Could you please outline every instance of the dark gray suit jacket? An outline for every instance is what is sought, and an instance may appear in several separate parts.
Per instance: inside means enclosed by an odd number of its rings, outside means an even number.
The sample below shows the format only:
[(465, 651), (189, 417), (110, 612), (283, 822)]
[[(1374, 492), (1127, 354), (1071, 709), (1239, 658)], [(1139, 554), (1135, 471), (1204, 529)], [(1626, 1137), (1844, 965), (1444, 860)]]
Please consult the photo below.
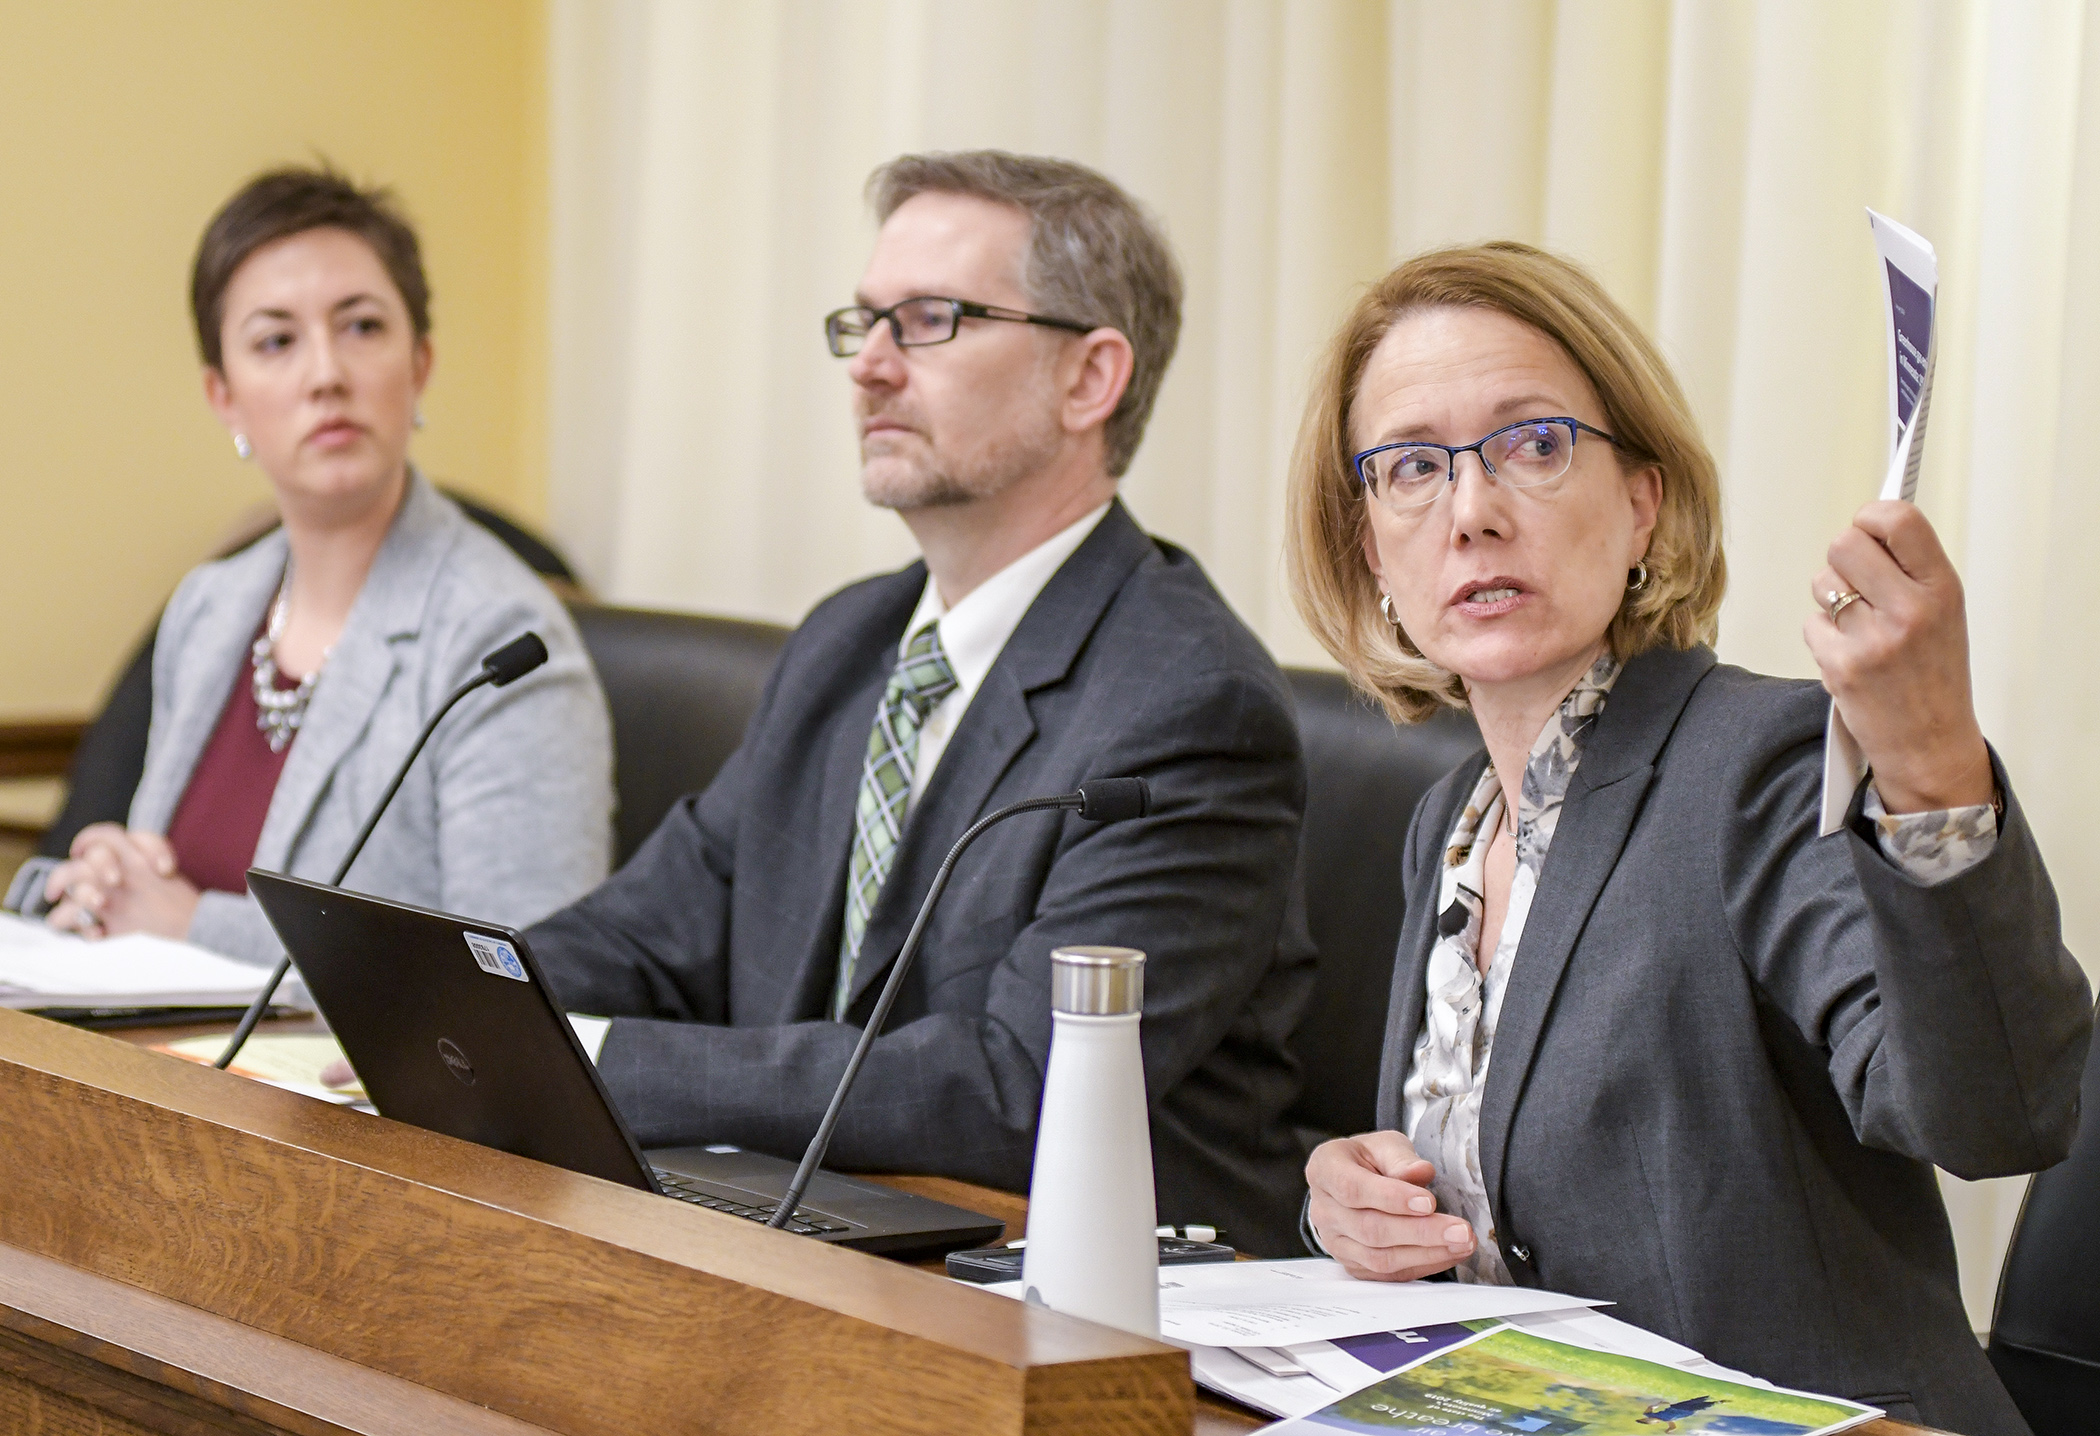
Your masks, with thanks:
[(977, 692), (908, 822), (856, 966), (850, 1024), (823, 1020), (839, 953), (847, 860), (863, 752), (899, 642), (926, 579), (922, 565), (852, 586), (819, 605), (791, 638), (739, 749), (705, 793), (681, 801), (629, 863), (597, 891), (529, 932), (559, 999), (573, 1011), (616, 1016), (598, 1063), (611, 1093), (646, 1145), (721, 1139), (792, 1157), (807, 1143), (941, 858), (972, 821), (1019, 798), (1069, 791), (1088, 776), (1141, 775), (1153, 785), (1152, 816), (1102, 827), (1062, 814), (1024, 815), (988, 832), (961, 861), (837, 1130), (830, 1161), (840, 1169), (931, 1172), (1023, 1191), (1028, 1182), (1049, 1037), (1049, 952), (1059, 944), (1126, 944), (1148, 953), (1143, 1028), (1160, 1221), (1217, 1223), (1249, 1251), (1291, 1252), (1303, 1153), (1280, 1117), (1298, 1089), (1286, 1043), (1311, 989), (1310, 947), (1283, 934), (1305, 787), (1291, 705), (1281, 674), (1186, 554), (1146, 536), (1118, 503), (1042, 590)]
[[(1993, 854), (1967, 873), (1926, 888), (1886, 861), (1863, 828), (1817, 838), (1826, 695), (1817, 684), (1770, 679), (1721, 665), (1703, 648), (1646, 654), (1628, 663), (1586, 744), (1536, 893), (1504, 1000), (1481, 1119), (1481, 1157), (1503, 1258), (1519, 1283), (1616, 1301), (1615, 1314), (1778, 1383), (1857, 1398), (1972, 1436), (2026, 1432), (1969, 1329), (1958, 1291), (1953, 1244), (1931, 1164), (1968, 1178), (2029, 1172), (2063, 1159), (2077, 1124), (2080, 1074), (2093, 1021), (2085, 978), (2061, 942), (2057, 903), (2037, 847), (2000, 770), (2006, 817)], [(1406, 849), (1407, 906), (1381, 1074), (1380, 1125), (1400, 1125), (1402, 1084), (1422, 1016), (1441, 848), (1485, 761), (1476, 758), (1442, 781), (1419, 806)]]

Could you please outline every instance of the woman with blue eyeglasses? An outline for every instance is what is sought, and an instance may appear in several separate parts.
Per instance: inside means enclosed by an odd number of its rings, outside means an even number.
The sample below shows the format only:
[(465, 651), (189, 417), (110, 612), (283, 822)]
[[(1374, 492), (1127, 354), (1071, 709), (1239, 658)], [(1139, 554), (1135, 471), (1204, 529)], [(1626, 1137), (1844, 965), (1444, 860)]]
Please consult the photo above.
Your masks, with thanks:
[[(1662, 356), (1592, 278), (1529, 246), (1502, 243), (1419, 255), (1373, 286), (1342, 325), (1315, 386), (1291, 474), (1290, 566), (1302, 612), (1331, 655), (1401, 723), (1448, 704), (1473, 710), (1487, 749), (1432, 789), (1412, 818), (1376, 1132), (1323, 1144), (1308, 1162), (1307, 1237), (1358, 1277), (1530, 1284), (1616, 1302), (1615, 1314), (1766, 1379), (1873, 1402), (1902, 1417), (1973, 1433), (2026, 1431), (1968, 1328), (1934, 1164), (1969, 1178), (2030, 1172), (2062, 1159), (2074, 1133), (2092, 1010), (2039, 851), (1971, 704), (1961, 586), (1930, 525), (1911, 504), (1870, 503), (1831, 544), (1804, 633), (1824, 683), (1782, 681), (1719, 664), (1711, 648), (1725, 581), (1717, 471)], [(1837, 832), (1820, 832), (1825, 723), (1833, 701), (1872, 765)]]

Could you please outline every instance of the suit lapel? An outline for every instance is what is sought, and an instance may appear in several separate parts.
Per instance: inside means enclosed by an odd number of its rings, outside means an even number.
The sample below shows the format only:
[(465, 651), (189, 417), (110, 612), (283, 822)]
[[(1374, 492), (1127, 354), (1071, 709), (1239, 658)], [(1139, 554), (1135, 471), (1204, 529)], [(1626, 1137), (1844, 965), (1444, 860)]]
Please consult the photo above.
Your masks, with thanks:
[(134, 798), (129, 818), (130, 825), (163, 834), (168, 828), (198, 762), (225, 709), (234, 681), (246, 678), (249, 650), (283, 574), (286, 545), (281, 531), (258, 540), (252, 549), (225, 561), (225, 579), (209, 602), (209, 609), (186, 628), (180, 664), (167, 664), (168, 656), (156, 651), (154, 668), (175, 673), (171, 705), (165, 715), (166, 731), (152, 731), (148, 743), (166, 744), (164, 753), (156, 753)]
[[(344, 757), (357, 745), (399, 668), (396, 656), (384, 637), (345, 630), (317, 684), (307, 714), (287, 756), (255, 851), (254, 866), (281, 871), (306, 829)], [(330, 873), (341, 855), (325, 855)]]
[[(1043, 588), (1000, 653), (956, 729), (925, 792), (907, 818), (896, 861), (880, 895), (855, 968), (849, 1001), (856, 1004), (881, 979), (898, 952), (941, 861), (966, 828), (988, 812), (1003, 780), (1038, 732), (1030, 695), (1066, 678), (1107, 607), (1153, 544), (1118, 500)], [(1037, 795), (1015, 792), (1007, 800)]]
[(1458, 811), (1476, 787), (1488, 760), (1484, 753), (1465, 763), (1457, 774), (1447, 780), (1449, 796), (1433, 814), (1425, 812), (1423, 822), (1433, 825), (1434, 855), (1423, 873), (1403, 875), (1403, 882), (1427, 898), (1406, 906), (1389, 999), (1386, 1037), (1382, 1051), (1377, 1113), (1378, 1125), (1398, 1129), (1404, 1124), (1403, 1089), (1426, 1004), (1426, 972), (1437, 937), (1436, 899), (1446, 863), (1445, 848)]
[[(346, 757), (358, 746), (402, 665), (402, 646), (418, 638), (431, 591), (465, 519), (411, 470), (406, 494), (316, 685), (306, 716), (289, 752), (257, 844), (254, 865), (284, 871)], [(385, 756), (387, 778), (404, 753)], [(326, 853), (325, 870), (331, 873), (341, 854)], [(349, 820), (361, 825), (366, 814), (357, 811)], [(346, 846), (354, 826), (342, 836)]]
[[(989, 810), (989, 800), (998, 783), (1037, 731), (1027, 700), (1011, 670), (995, 664), (972, 701), (919, 803), (908, 816), (895, 864), (881, 892), (853, 976), (848, 1004), (855, 1003), (875, 984), (898, 952), (941, 862), (968, 826)], [(880, 962), (867, 960), (880, 953)]]
[[(813, 927), (800, 949), (807, 955), (787, 995), (795, 1015), (828, 1014), (843, 946), (845, 893), (854, 838), (858, 792), (875, 713), (887, 683), (887, 666), (848, 703), (845, 715), (834, 725), (824, 762), (820, 801), (822, 845), (812, 857), (812, 877), (824, 886), (812, 912)], [(892, 658), (901, 632), (890, 636), (884, 655)], [(873, 921), (863, 937), (862, 956), (869, 952)], [(868, 963), (856, 963), (856, 994)]]
[(1629, 661), (1586, 744), (1559, 821), (1513, 963), (1498, 1026), (1481, 1118), (1480, 1157), (1491, 1203), (1499, 1212), (1510, 1128), (1537, 1053), (1539, 1041), (1581, 933), (1602, 890), (1615, 869), (1639, 813), (1659, 755), (1698, 682), (1715, 663), (1712, 651), (1703, 647), (1687, 650), (1655, 650)]
[(793, 926), (784, 937), (779, 951), (793, 955), (793, 969), (778, 993), (777, 1021), (790, 1022), (828, 1016), (842, 947), (845, 892), (861, 774), (873, 724), (907, 624), (925, 584), (926, 572), (920, 563), (878, 581), (867, 611), (823, 640), (824, 647), (807, 655), (808, 669), (819, 676), (815, 690), (798, 701), (829, 713), (810, 741), (812, 765), (819, 764), (815, 848), (795, 853), (804, 873)]

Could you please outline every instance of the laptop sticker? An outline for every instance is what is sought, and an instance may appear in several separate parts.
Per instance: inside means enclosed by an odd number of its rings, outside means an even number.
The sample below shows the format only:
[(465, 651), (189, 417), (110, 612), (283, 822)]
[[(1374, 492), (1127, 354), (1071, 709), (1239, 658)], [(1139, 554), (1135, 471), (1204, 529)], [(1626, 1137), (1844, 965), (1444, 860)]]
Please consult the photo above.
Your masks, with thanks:
[(498, 938), (468, 932), (463, 935), (477, 965), (486, 972), (520, 981), (530, 981), (521, 961), (508, 943)]

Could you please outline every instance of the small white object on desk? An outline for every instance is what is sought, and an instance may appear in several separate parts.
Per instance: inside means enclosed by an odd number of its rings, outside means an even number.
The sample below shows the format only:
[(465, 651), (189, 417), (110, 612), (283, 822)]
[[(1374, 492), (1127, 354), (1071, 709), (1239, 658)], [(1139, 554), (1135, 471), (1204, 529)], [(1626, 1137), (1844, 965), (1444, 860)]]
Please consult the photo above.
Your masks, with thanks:
[(184, 942), (139, 934), (89, 941), (16, 916), (0, 913), (0, 1008), (232, 1007), (250, 1003), (261, 990), (268, 973)]
[(1033, 1167), (1021, 1288), (1027, 1300), (1144, 1336), (1160, 1335), (1160, 1291), (1150, 1130), (1140, 1038), (1144, 954), (1127, 948), (1073, 947), (1053, 951), (1051, 1004), (1054, 1024)]

